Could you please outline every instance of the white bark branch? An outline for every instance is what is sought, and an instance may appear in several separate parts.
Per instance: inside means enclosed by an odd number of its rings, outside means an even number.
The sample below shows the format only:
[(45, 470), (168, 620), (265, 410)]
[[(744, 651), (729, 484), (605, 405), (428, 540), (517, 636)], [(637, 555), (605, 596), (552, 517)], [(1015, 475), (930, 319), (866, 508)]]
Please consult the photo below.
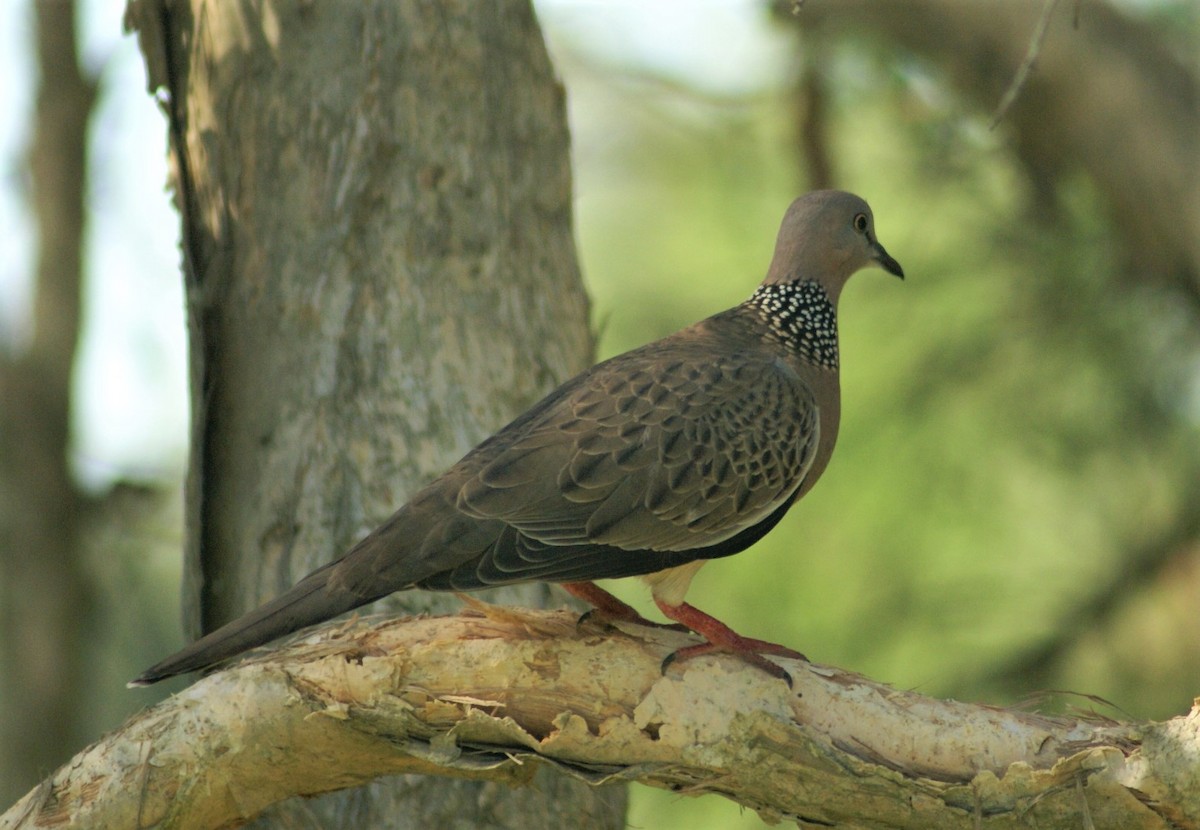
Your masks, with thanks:
[(622, 625), (618, 630), (578, 624), (571, 612), (502, 609), (475, 604), (463, 615), (327, 627), (303, 641), (214, 674), (139, 716), (84, 751), (0, 817), (0, 828), (212, 828), (236, 824), (283, 797), (325, 792), (404, 772), (528, 782), (537, 764), (553, 764), (593, 783), (630, 779), (687, 793), (719, 792), (766, 817), (800, 819), (823, 826), (930, 828), (1065, 827), (1180, 828), (1200, 824), (1200, 708), (1165, 723), (1122, 724), (1100, 718), (1068, 719), (940, 700), (894, 689), (838, 669), (787, 661), (795, 689), (729, 657), (698, 658), (660, 673), (662, 657), (691, 638), (677, 632)]

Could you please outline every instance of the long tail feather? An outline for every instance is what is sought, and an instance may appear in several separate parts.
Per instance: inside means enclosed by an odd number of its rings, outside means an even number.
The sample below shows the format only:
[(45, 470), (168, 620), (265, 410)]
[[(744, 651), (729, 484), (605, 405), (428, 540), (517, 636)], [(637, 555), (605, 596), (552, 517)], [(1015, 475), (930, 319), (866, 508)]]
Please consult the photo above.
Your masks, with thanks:
[(132, 687), (149, 685), (170, 677), (208, 667), (240, 653), (311, 625), (331, 618), (378, 598), (349, 590), (343, 586), (331, 586), (330, 576), (340, 560), (314, 571), (285, 593), (243, 616), (206, 635), (148, 669), (128, 684)]

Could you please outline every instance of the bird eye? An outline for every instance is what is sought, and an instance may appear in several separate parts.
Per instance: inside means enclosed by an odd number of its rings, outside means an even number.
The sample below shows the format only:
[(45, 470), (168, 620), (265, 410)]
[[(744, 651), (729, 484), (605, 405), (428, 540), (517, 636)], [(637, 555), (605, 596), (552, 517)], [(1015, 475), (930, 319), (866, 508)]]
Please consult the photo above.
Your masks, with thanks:
[(868, 227), (868, 220), (866, 214), (858, 213), (853, 220), (853, 227), (859, 232), (865, 232)]

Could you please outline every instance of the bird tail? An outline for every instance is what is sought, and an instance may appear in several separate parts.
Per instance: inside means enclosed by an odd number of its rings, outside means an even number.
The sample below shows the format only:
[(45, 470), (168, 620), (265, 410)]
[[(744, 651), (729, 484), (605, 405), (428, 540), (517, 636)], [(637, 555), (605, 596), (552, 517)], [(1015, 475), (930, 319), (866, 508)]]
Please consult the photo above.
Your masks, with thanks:
[(332, 569), (341, 564), (340, 559), (318, 569), (310, 574), (285, 593), (208, 634), (151, 667), (129, 683), (129, 687), (147, 686), (173, 676), (209, 667), (233, 656), (310, 625), (326, 620), (378, 598), (351, 590), (330, 579)]

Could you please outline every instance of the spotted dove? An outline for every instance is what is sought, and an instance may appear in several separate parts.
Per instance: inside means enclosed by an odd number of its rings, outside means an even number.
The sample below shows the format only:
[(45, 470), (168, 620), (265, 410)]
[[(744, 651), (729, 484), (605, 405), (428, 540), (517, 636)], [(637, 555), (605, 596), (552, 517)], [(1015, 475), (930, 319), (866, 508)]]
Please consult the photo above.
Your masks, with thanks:
[(536, 580), (559, 583), (609, 617), (637, 619), (635, 611), (590, 581), (642, 575), (664, 615), (706, 638), (704, 643), (675, 652), (676, 659), (710, 651), (729, 651), (777, 676), (788, 676), (762, 654), (803, 656), (779, 645), (743, 637), (683, 600), (693, 575), (706, 561), (742, 551), (768, 533), (826, 469), (837, 437), (840, 405), (836, 308), (843, 285), (854, 272), (873, 264), (903, 278), (902, 268), (875, 239), (871, 209), (862, 199), (841, 191), (816, 191), (795, 200), (785, 213), (766, 278), (748, 300), (661, 340), (604, 361), (560, 386), (437, 478), (342, 557), (312, 572), (286, 593), (209, 634), (144, 672), (130, 685), (143, 685), (209, 666), (274, 639), (407, 588), (465, 591)]

